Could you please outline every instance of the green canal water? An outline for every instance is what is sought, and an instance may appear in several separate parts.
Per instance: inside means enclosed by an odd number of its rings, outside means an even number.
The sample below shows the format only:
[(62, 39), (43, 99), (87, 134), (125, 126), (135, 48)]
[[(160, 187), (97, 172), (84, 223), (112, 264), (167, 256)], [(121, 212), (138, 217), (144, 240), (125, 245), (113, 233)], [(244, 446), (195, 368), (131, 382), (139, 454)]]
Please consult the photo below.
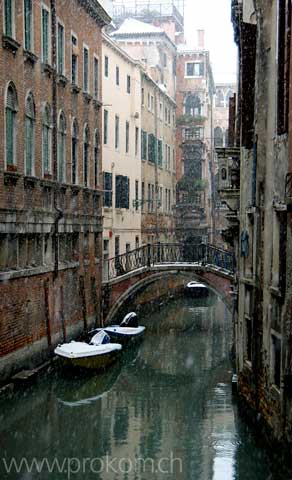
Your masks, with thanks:
[(11, 399), (0, 399), (0, 479), (63, 479), (158, 480), (162, 479), (195, 480), (264, 480), (273, 478), (264, 451), (260, 449), (252, 433), (239, 417), (236, 402), (232, 396), (230, 353), (232, 341), (232, 328), (231, 317), (222, 302), (217, 299), (211, 304), (192, 299), (179, 299), (162, 306), (156, 313), (140, 319), (147, 329), (144, 341), (133, 350), (125, 352), (120, 361), (103, 374), (71, 374), (61, 369), (44, 375), (32, 386), (14, 394)]

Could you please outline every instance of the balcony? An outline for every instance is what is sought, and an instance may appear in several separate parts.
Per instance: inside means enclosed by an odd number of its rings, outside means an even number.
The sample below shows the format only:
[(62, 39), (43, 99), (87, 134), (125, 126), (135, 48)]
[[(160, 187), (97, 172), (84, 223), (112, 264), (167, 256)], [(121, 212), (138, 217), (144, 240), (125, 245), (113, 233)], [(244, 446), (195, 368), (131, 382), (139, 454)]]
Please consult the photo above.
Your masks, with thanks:
[(226, 204), (231, 211), (237, 211), (239, 207), (240, 183), (240, 148), (231, 147), (221, 148), (216, 148), (216, 151), (218, 160), (219, 176), (219, 182), (218, 191), (221, 201)]
[(285, 201), (287, 206), (287, 210), (290, 212), (292, 212), (292, 172), (291, 172), (286, 175), (285, 195)]

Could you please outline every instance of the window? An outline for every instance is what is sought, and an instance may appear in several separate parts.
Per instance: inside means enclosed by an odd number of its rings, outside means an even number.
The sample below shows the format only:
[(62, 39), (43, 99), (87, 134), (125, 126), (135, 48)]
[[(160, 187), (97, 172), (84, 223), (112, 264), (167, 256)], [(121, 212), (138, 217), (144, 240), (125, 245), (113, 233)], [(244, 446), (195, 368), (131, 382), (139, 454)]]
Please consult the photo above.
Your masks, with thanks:
[(130, 126), (128, 121), (126, 121), (126, 153), (129, 153), (129, 134)]
[(93, 60), (94, 65), (93, 69), (94, 77), (94, 98), (97, 99), (99, 98), (99, 62), (97, 57), (95, 55), (94, 57), (94, 62)]
[(148, 161), (152, 163), (155, 163), (156, 161), (156, 139), (154, 135), (153, 134), (149, 134), (148, 137)]
[(278, 62), (277, 69), (277, 131), (278, 135), (287, 133), (288, 129), (289, 99), (289, 80), (290, 68), (289, 70), (290, 58), (291, 16), (291, 2), (284, 0), (278, 0), (278, 40), (277, 51)]
[(118, 149), (119, 147), (119, 118), (116, 114), (115, 119), (115, 149)]
[(163, 53), (163, 66), (166, 67), (167, 67), (167, 57), (166, 53)]
[(141, 90), (141, 103), (143, 107), (145, 103), (145, 92), (143, 87)]
[(115, 180), (116, 183), (115, 188), (115, 207), (118, 208), (124, 208), (129, 209), (129, 189), (130, 191), (129, 184), (129, 180), (128, 176), (116, 175)]
[(99, 183), (99, 134), (98, 130), (95, 130), (94, 147), (94, 181), (95, 187), (97, 187)]
[(120, 82), (120, 75), (119, 68), (120, 67), (116, 66), (116, 85), (119, 86)]
[(145, 161), (147, 158), (147, 132), (146, 132), (143, 130), (141, 130), (141, 159)]
[(204, 76), (204, 65), (203, 63), (191, 62), (186, 62), (186, 67), (185, 76), (188, 77), (199, 77)]
[(280, 388), (281, 378), (281, 337), (276, 334), (272, 334), (271, 337), (271, 344), (272, 342), (271, 349), (271, 353), (272, 359), (271, 357), (272, 371), (272, 380), (273, 384)]
[(78, 165), (78, 124), (76, 119), (74, 119), (72, 126), (72, 139), (71, 152), (72, 158), (71, 175), (72, 183), (75, 184), (77, 183)]
[(160, 104), (160, 120), (163, 120), (163, 105), (161, 101)]
[(137, 180), (135, 180), (135, 208), (136, 212), (138, 210), (139, 202), (139, 181)]
[(89, 54), (88, 47), (84, 46), (83, 49), (83, 88), (85, 92), (89, 92)]
[(49, 55), (50, 35), (50, 27), (49, 16), (49, 12), (43, 5), (42, 10), (42, 62), (45, 63), (49, 63)]
[(104, 73), (105, 77), (107, 77), (108, 79), (109, 73), (109, 60), (107, 56), (105, 56), (104, 59)]
[(73, 85), (77, 85), (78, 83), (78, 41), (76, 36), (72, 34), (71, 39), (71, 80)]
[(151, 212), (151, 202), (152, 204), (151, 199), (151, 184), (148, 184), (148, 212)]
[(33, 31), (32, 12), (32, 0), (24, 0), (24, 46), (25, 50), (30, 51), (32, 51)]
[(170, 109), (168, 109), (168, 124), (169, 126), (171, 122), (170, 117), (171, 119)]
[(59, 75), (64, 75), (64, 28), (62, 24), (60, 23), (58, 23), (58, 56), (57, 61), (58, 71)]
[(86, 125), (84, 131), (84, 143), (83, 164), (83, 182), (86, 187), (90, 186), (89, 185), (89, 165), (90, 145), (90, 133), (88, 125)]
[(158, 166), (162, 168), (163, 164), (163, 159), (162, 144), (162, 140), (158, 140)]
[(224, 105), (224, 95), (222, 91), (223, 90), (218, 90), (216, 93), (216, 107), (224, 107), (225, 103)]
[(167, 153), (166, 168), (169, 172), (170, 170), (170, 157), (171, 151), (170, 146), (167, 146)]
[(139, 238), (137, 235), (135, 238), (135, 249), (138, 249), (139, 247)]
[(127, 75), (127, 93), (130, 94), (131, 92), (131, 79), (130, 75)]
[(35, 106), (33, 96), (30, 92), (26, 100), (25, 109), (25, 174), (30, 176), (34, 174), (34, 149), (35, 127)]
[(51, 136), (52, 122), (50, 106), (46, 105), (43, 111), (42, 126), (42, 156), (43, 174), (49, 174), (51, 171)]
[(148, 92), (148, 109), (150, 112), (151, 108), (150, 93), (149, 94)]
[(5, 0), (4, 9), (4, 13), (5, 17), (4, 22), (4, 27), (5, 35), (9, 37), (14, 38), (15, 34), (14, 29), (14, 1), (16, 0)]
[(196, 116), (200, 116), (202, 112), (202, 107), (201, 102), (198, 96), (194, 95), (191, 95), (187, 97), (185, 101), (185, 114), (187, 115)]
[(154, 110), (154, 96), (151, 95), (151, 111), (153, 114)]
[(139, 128), (137, 127), (135, 127), (135, 154), (136, 158), (138, 156), (139, 146)]
[(16, 165), (16, 116), (18, 108), (17, 94), (14, 86), (11, 82), (7, 89), (5, 116), (5, 121), (6, 147), (5, 152), (6, 162), (6, 166), (12, 165)]
[(217, 126), (214, 130), (214, 143), (215, 147), (223, 147), (223, 133), (221, 127)]
[(106, 110), (104, 110), (104, 114), (103, 118), (104, 122), (103, 128), (104, 127), (103, 143), (106, 145), (108, 142), (108, 111)]
[(112, 173), (104, 172), (103, 175), (103, 179), (104, 199), (104, 206), (107, 207), (112, 207)]
[(144, 180), (141, 184), (141, 199), (142, 207), (142, 211), (144, 211), (145, 195), (145, 184)]
[(58, 129), (58, 181), (61, 182), (65, 182), (66, 175), (65, 172), (65, 168), (66, 146), (66, 121), (65, 116), (63, 112), (61, 112), (59, 116)]

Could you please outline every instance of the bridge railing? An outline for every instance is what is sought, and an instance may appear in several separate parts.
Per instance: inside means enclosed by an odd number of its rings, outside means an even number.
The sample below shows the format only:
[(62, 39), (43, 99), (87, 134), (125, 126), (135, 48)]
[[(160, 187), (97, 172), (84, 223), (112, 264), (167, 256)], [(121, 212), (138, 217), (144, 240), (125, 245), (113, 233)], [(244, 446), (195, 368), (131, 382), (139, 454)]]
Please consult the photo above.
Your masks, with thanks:
[(209, 244), (192, 244), (162, 243), (156, 244), (148, 244), (128, 252), (106, 260), (104, 267), (104, 280), (108, 281), (144, 267), (149, 267), (159, 264), (194, 263), (204, 265), (209, 264), (226, 270), (230, 272), (234, 272), (234, 258), (233, 254)]

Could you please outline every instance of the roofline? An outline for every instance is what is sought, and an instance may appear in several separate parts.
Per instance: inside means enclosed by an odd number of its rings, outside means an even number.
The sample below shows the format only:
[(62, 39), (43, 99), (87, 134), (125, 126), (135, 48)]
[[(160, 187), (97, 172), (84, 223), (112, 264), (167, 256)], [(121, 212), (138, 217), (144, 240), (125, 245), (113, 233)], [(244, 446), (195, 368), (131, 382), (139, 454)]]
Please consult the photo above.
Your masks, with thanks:
[(97, 0), (78, 0), (78, 1), (81, 5), (92, 18), (101, 26), (105, 26), (110, 24), (111, 22), (111, 18), (109, 15), (102, 6)]
[(129, 55), (126, 51), (122, 49), (116, 41), (112, 39), (109, 35), (104, 32), (102, 32), (102, 38), (105, 43), (114, 50), (128, 62), (135, 66), (140, 67), (141, 67), (141, 63), (140, 61), (135, 59)]
[(122, 39), (140, 37), (146, 38), (147, 37), (152, 37), (150, 38), (157, 37), (164, 37), (170, 44), (174, 49), (176, 51), (177, 51), (177, 47), (172, 41), (167, 34), (163, 31), (161, 32), (147, 32), (149, 33), (144, 32), (138, 33), (140, 32), (126, 33), (120, 33), (112, 32), (111, 37), (117, 37), (118, 39)]

